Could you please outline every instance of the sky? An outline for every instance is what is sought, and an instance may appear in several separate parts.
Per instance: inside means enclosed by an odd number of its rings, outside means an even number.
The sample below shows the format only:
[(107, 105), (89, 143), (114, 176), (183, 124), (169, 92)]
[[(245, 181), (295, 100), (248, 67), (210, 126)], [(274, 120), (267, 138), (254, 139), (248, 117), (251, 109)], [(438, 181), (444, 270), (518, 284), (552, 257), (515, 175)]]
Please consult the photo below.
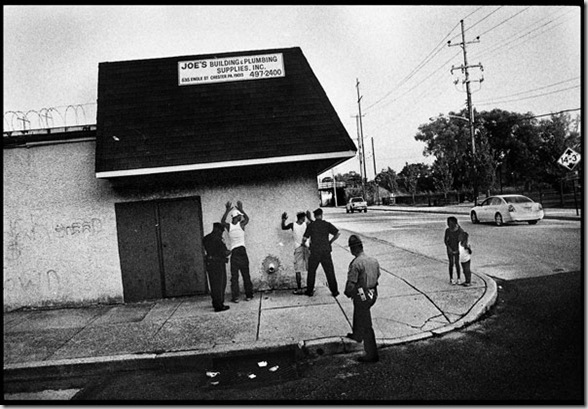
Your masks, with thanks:
[[(473, 105), (477, 111), (503, 110), (540, 115), (566, 111), (574, 118), (581, 113), (581, 6), (500, 5), (404, 6), (270, 6), (36, 6), (4, 6), (4, 131), (23, 129), (22, 113), (26, 114), (28, 128), (96, 123), (98, 64), (104, 62), (280, 48), (300, 47), (350, 136), (358, 144), (358, 114), (361, 106), (367, 177), (372, 180), (375, 172), (389, 167), (399, 173), (406, 163), (432, 163), (434, 158), (423, 156), (424, 144), (415, 140), (419, 125), (428, 123), (431, 118), (466, 108), (466, 94), (461, 71), (450, 68), (464, 65), (461, 20), (464, 30), (468, 66), (482, 65), (469, 68)], [(332, 169), (334, 173), (361, 172), (357, 156)]]

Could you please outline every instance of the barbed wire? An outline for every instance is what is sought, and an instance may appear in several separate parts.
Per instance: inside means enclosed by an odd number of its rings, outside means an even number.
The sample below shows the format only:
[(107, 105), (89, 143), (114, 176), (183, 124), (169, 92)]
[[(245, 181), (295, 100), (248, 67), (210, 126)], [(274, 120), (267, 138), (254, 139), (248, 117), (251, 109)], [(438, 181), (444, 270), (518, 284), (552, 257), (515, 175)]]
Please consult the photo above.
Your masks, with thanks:
[[(84, 104), (75, 104), (52, 107), (44, 107), (37, 110), (31, 109), (27, 111), (13, 110), (5, 111), (3, 123), (4, 132), (61, 127), (84, 125), (95, 124), (97, 103), (86, 103)], [(89, 111), (93, 111), (93, 118), (91, 114)]]

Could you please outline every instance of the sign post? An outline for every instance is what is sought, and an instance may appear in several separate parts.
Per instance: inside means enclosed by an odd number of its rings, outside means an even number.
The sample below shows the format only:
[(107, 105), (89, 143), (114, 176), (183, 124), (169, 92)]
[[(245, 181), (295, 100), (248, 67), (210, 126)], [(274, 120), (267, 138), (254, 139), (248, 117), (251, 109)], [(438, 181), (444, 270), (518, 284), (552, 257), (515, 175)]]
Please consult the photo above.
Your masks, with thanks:
[(572, 171), (575, 167), (580, 161), (581, 155), (572, 149), (568, 147), (566, 150), (558, 160), (557, 162), (568, 170)]
[[(570, 171), (572, 171), (581, 160), (581, 155), (572, 149), (568, 147), (566, 150), (558, 160), (557, 162), (564, 167)], [(576, 186), (576, 180), (578, 177), (578, 171), (572, 172), (565, 177), (564, 180), (571, 180), (572, 184), (574, 199), (575, 206), (576, 210), (576, 215), (579, 215), (578, 205), (577, 201), (575, 184)]]

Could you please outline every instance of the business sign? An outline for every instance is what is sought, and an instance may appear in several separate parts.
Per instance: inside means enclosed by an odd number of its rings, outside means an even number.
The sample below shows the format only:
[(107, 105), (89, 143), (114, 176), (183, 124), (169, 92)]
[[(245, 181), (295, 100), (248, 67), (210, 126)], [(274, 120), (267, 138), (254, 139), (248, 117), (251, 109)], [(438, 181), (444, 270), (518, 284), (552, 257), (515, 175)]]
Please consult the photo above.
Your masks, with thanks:
[(281, 77), (285, 77), (285, 72), (282, 53), (270, 54), (246, 56), (192, 60), (178, 62), (178, 86), (205, 84), (222, 82), (250, 80)]
[(578, 163), (580, 162), (581, 156), (581, 155), (570, 148), (567, 148), (566, 150), (558, 160), (558, 163), (563, 166), (569, 170), (573, 170)]

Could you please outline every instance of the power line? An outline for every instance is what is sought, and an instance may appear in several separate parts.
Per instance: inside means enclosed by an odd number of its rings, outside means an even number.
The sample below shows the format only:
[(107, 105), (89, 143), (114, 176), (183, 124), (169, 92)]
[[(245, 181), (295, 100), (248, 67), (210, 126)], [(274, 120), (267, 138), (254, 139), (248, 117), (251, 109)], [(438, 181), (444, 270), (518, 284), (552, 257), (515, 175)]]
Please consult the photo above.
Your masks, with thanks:
[(483, 100), (481, 101), (482, 103), (495, 101), (497, 99), (501, 99), (513, 97), (519, 95), (537, 91), (548, 88), (558, 85), (576, 80), (580, 78), (579, 76), (567, 80), (561, 81), (556, 83), (541, 87), (509, 95), (497, 97), (495, 99), (489, 100)]
[[(444, 45), (445, 41), (451, 34), (459, 25), (458, 22), (448, 33), (419, 64), (402, 80), (398, 84), (394, 89), (390, 91), (381, 98), (374, 103), (368, 106), (365, 110), (366, 112), (386, 98), (393, 92), (399, 88), (403, 85), (419, 71), (425, 65), (435, 57), (438, 53), (444, 49)], [(483, 8), (483, 6), (477, 7), (477, 9), (470, 13), (462, 19), (464, 20)]]
[(487, 105), (495, 103), (504, 103), (513, 102), (530, 99), (537, 98), (543, 96), (550, 95), (566, 91), (580, 87), (580, 85), (576, 85), (576, 86), (571, 87), (546, 93), (541, 94), (527, 97), (509, 100), (503, 101), (491, 101), (483, 103), (479, 103), (476, 105)]
[(504, 24), (513, 18), (517, 16), (523, 12), (529, 9), (531, 6), (528, 7), (520, 11), (512, 16), (489, 29), (482, 33), (477, 36), (480, 37), (491, 31), (495, 29), (501, 25)]
[[(425, 58), (421, 63), (420, 63), (403, 79), (397, 84), (395, 88), (391, 90), (387, 93), (381, 98), (374, 103), (368, 106), (365, 110), (366, 112), (378, 104), (385, 99), (391, 94), (398, 89), (407, 82), (422, 68), (440, 52), (444, 49), (443, 45), (446, 38), (450, 37), (449, 36), (458, 25), (459, 23), (452, 28), (449, 32), (433, 49)], [(431, 56), (432, 52), (434, 54)]]
[[(513, 39), (505, 43), (496, 46), (492, 48), (488, 48), (480, 52), (479, 57), (480, 57), (497, 50), (505, 47), (519, 40), (528, 36), (534, 32), (554, 22), (560, 18), (568, 14), (573, 11), (569, 11), (568, 13), (565, 13), (527, 32), (520, 35), (520, 36)], [(538, 34), (532, 38), (545, 33), (550, 30), (564, 23), (562, 22), (557, 24)], [(539, 22), (546, 18), (539, 20), (521, 31), (526, 30)], [(518, 44), (514, 46), (522, 45)], [(509, 49), (515, 46), (508, 48)]]
[(563, 110), (558, 112), (546, 114), (537, 115), (533, 116), (526, 116), (523, 118), (528, 119), (532, 119), (546, 116), (550, 116), (564, 113), (568, 112), (579, 111), (582, 109), (580, 108), (574, 108), (576, 109), (571, 109)]
[(403, 97), (411, 91), (421, 85), (428, 79), (442, 69), (450, 62), (459, 54), (459, 51), (441, 65), (434, 71), (432, 72), (426, 77), (418, 83), (391, 101), (390, 101), (384, 106), (388, 106), (392, 103)]
[[(470, 30), (477, 25), (488, 18), (493, 14), (503, 7), (505, 6), (500, 6), (495, 9), (495, 10), (491, 12), (483, 18), (479, 20), (467, 29), (464, 32), (464, 33)], [(452, 41), (461, 36), (460, 35), (460, 34), (459, 34), (455, 36), (449, 41), (454, 42)]]

